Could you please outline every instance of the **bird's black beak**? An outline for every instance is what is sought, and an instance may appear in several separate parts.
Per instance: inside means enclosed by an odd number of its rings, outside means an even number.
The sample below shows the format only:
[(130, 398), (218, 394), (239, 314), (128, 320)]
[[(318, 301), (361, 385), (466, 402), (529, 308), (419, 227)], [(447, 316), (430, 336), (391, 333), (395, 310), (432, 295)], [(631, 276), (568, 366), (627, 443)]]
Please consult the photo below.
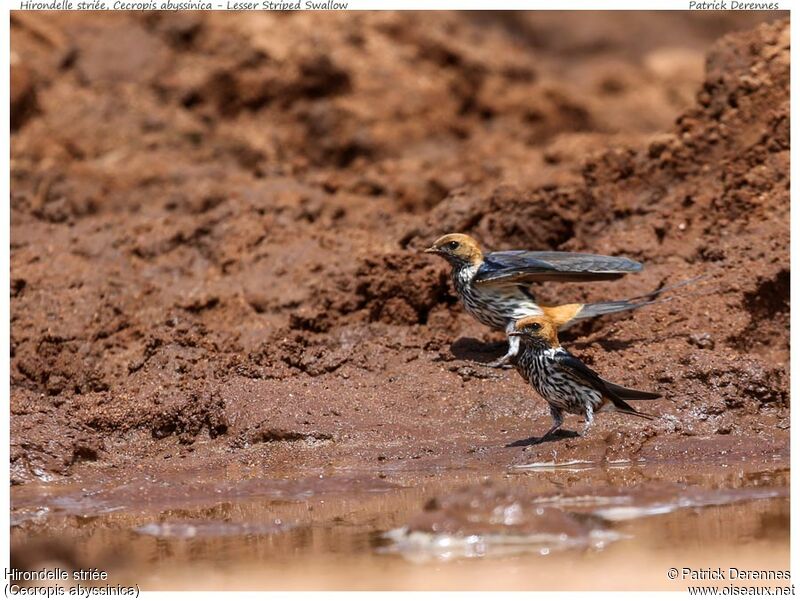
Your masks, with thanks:
[(508, 336), (513, 336), (517, 337), (522, 336), (525, 334), (523, 332), (515, 330), (515, 331), (510, 332), (509, 331)]
[(441, 254), (441, 250), (437, 248), (433, 247), (431, 247), (426, 249), (422, 252), (429, 254)]

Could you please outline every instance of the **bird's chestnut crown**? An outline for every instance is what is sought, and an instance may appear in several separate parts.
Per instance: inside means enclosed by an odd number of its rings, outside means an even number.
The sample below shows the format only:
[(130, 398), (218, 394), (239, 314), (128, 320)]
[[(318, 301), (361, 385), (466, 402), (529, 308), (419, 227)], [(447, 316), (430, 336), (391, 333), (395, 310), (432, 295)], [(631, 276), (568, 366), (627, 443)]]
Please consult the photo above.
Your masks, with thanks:
[(483, 255), (479, 246), (475, 240), (468, 235), (455, 233), (443, 236), (436, 240), (432, 246), (424, 251), (428, 253), (436, 254), (444, 258), (453, 265), (480, 264), (483, 259)]
[(544, 341), (549, 345), (554, 347), (559, 345), (557, 334), (557, 327), (550, 318), (543, 316), (531, 316), (523, 318), (517, 321), (514, 330), (509, 334), (533, 341)]

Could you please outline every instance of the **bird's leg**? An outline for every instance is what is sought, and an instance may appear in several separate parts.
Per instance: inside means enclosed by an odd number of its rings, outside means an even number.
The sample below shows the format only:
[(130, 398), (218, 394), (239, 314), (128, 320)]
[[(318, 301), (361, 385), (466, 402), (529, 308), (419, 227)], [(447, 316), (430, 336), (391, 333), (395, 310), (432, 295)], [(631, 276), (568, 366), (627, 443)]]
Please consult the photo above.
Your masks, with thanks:
[(551, 435), (558, 431), (563, 423), (563, 412), (560, 408), (550, 405), (550, 409), (551, 415), (553, 419), (553, 424), (549, 430), (539, 439), (540, 441), (546, 439)]
[[(510, 362), (512, 357), (516, 356), (519, 350), (520, 344), (520, 339), (516, 336), (508, 336), (508, 350), (504, 356), (496, 360), (486, 364), (489, 367), (513, 368), (513, 366)], [(506, 328), (507, 333), (511, 332), (514, 328), (514, 324), (512, 321)]]
[(552, 435), (558, 431), (563, 422), (563, 412), (560, 408), (550, 405), (550, 410), (553, 421), (553, 425), (545, 434), (540, 437), (533, 437), (507, 444), (506, 447), (515, 447), (536, 445), (545, 441)]
[(586, 406), (585, 419), (585, 423), (584, 427), (582, 431), (582, 436), (586, 435), (593, 422), (594, 418), (594, 411), (592, 405), (588, 402)]

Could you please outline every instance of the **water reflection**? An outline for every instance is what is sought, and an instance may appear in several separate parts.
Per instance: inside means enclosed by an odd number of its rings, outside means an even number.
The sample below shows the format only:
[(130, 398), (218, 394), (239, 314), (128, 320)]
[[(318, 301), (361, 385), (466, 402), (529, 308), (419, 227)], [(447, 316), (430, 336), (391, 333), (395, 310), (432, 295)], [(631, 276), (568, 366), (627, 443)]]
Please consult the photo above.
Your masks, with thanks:
[[(530, 572), (530, 561), (547, 561), (548, 570), (558, 570), (554, 561), (581, 562), (587, 567), (614, 559), (614, 565), (661, 554), (687, 554), (716, 557), (753, 551), (754, 543), (766, 545), (756, 559), (788, 563), (788, 469), (783, 465), (685, 466), (634, 464), (567, 470), (518, 470), (488, 474), (475, 470), (423, 473), (357, 474), (334, 471), (291, 478), (252, 478), (232, 481), (215, 472), (192, 474), (191, 478), (145, 474), (129, 482), (98, 481), (89, 486), (34, 485), (12, 488), (12, 561), (16, 566), (46, 564), (49, 543), (58, 541), (62, 561), (110, 570), (121, 583), (134, 582), (146, 588), (233, 586), (232, 577), (245, 588), (413, 588), (433, 576), (426, 562), (448, 558), (454, 575), (467, 557), (472, 566), (451, 584), (487, 588), (560, 586), (547, 575)], [(640, 579), (650, 573), (661, 588), (663, 575), (644, 567)], [(574, 579), (565, 583), (580, 588)]]

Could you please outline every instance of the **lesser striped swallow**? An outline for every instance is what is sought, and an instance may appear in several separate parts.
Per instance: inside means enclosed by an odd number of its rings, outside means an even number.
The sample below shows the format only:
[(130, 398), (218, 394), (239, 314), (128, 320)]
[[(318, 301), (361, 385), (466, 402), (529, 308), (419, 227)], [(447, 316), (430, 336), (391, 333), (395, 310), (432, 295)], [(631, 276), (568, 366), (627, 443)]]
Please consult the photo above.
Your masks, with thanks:
[[(530, 283), (546, 281), (588, 282), (617, 279), (627, 274), (641, 271), (643, 265), (628, 258), (568, 252), (514, 250), (483, 253), (475, 239), (463, 234), (449, 234), (439, 238), (426, 252), (441, 256), (449, 262), (452, 268), (451, 276), (456, 292), (468, 313), (481, 323), (495, 329), (510, 332), (516, 320), (531, 315), (546, 315), (562, 330), (580, 320), (616, 312), (635, 309), (653, 303), (652, 298), (666, 289), (659, 289), (644, 296), (614, 301), (582, 304), (578, 303), (547, 307), (538, 304), (529, 289)], [(509, 337), (509, 348), (505, 356), (489, 364), (494, 367), (505, 365), (518, 352), (519, 340)]]
[(515, 361), (517, 371), (548, 403), (554, 424), (540, 440), (544, 439), (558, 430), (562, 424), (564, 412), (581, 415), (585, 417), (584, 436), (592, 424), (595, 412), (604, 411), (614, 411), (647, 419), (655, 419), (650, 415), (639, 411), (628, 404), (628, 400), (649, 400), (661, 398), (659, 394), (626, 388), (602, 379), (598, 374), (560, 345), (555, 323), (545, 315), (526, 317), (516, 322), (514, 329), (509, 332), (510, 336), (520, 340), (521, 347)]

